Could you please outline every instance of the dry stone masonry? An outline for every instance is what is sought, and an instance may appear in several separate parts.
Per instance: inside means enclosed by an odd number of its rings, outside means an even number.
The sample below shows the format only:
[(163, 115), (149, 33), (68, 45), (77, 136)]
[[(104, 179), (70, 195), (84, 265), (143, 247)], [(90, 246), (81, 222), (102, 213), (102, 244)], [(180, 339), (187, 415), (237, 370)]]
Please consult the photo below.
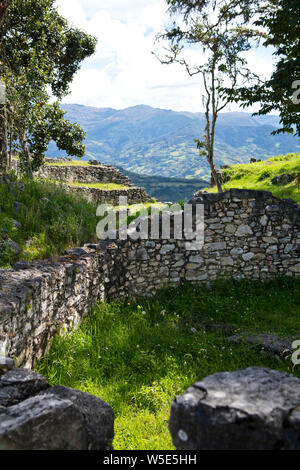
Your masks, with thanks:
[[(101, 164), (97, 165), (88, 165), (84, 166), (79, 164), (78, 165), (68, 165), (68, 163), (59, 159), (46, 159), (47, 164), (42, 166), (37, 175), (44, 178), (55, 180), (55, 181), (85, 183), (113, 183), (125, 185), (129, 187), (133, 186), (132, 182), (128, 177), (124, 175), (116, 168), (110, 165), (105, 165)], [(62, 165), (55, 165), (55, 163), (62, 163)]]
[[(97, 165), (93, 164), (87, 165), (70, 165), (70, 158), (58, 158), (54, 159), (46, 159), (46, 164), (42, 166), (35, 176), (63, 183), (67, 190), (74, 192), (86, 198), (91, 201), (95, 201), (101, 204), (106, 204), (119, 205), (119, 197), (127, 197), (127, 204), (137, 204), (151, 202), (154, 200), (146, 193), (145, 188), (135, 187), (131, 180), (116, 168), (110, 165), (104, 165), (97, 162)], [(98, 184), (112, 183), (125, 186), (125, 188), (121, 189), (104, 190), (100, 188), (85, 186), (85, 184)], [(12, 168), (18, 173), (18, 161), (14, 159), (12, 162)], [(81, 186), (74, 186), (70, 183), (76, 183)]]
[[(147, 194), (144, 188), (135, 187), (130, 179), (113, 166), (100, 164), (96, 165), (92, 164), (87, 166), (78, 165), (68, 165), (65, 160), (55, 159), (47, 159), (48, 164), (43, 166), (36, 175), (40, 177), (65, 183), (67, 188), (71, 191), (75, 192), (91, 201), (115, 205), (119, 205), (119, 200), (120, 196), (127, 197), (127, 204), (137, 204), (141, 203), (152, 202), (152, 198)], [(95, 183), (113, 183), (126, 186), (124, 189), (104, 190), (99, 188), (84, 186), (84, 184), (92, 184)], [(82, 186), (73, 186), (67, 183), (77, 183)], [(54, 163), (63, 163), (63, 165), (54, 165)]]
[(127, 204), (137, 204), (151, 202), (153, 201), (151, 197), (146, 194), (145, 189), (133, 186), (128, 188), (120, 189), (108, 190), (104, 190), (97, 188), (85, 186), (80, 186), (76, 187), (74, 186), (66, 185), (68, 190), (76, 193), (86, 198), (91, 201), (95, 201), (101, 204), (110, 204), (116, 206), (120, 205), (120, 197), (127, 197)]
[(300, 277), (300, 208), (295, 202), (280, 200), (265, 191), (231, 190), (221, 194), (197, 194), (190, 201), (192, 205), (205, 204), (205, 236), (203, 248), (192, 251), (186, 250), (186, 240), (172, 238), (112, 240), (106, 240), (94, 245), (86, 245), (82, 248), (69, 250), (54, 263), (50, 260), (17, 263), (14, 269), (0, 270), (0, 339), (10, 357), (16, 358), (16, 364), (29, 367), (46, 352), (52, 337), (63, 327), (68, 331), (77, 325), (89, 309), (106, 298), (154, 294), (162, 285), (175, 285), (185, 280), (196, 283), (208, 284), (219, 278), (233, 278), (270, 279), (278, 275)]

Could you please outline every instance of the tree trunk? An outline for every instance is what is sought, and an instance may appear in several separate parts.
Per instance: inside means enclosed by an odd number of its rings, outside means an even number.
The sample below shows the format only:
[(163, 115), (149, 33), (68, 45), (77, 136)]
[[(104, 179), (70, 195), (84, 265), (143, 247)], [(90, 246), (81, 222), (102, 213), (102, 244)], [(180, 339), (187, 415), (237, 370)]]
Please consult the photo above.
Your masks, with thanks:
[(213, 163), (211, 162), (210, 161), (211, 172), (216, 185), (219, 193), (221, 193), (223, 192), (221, 183), (220, 182), (218, 174)]
[(10, 169), (11, 167), (12, 160), (13, 146), (13, 137), (14, 125), (14, 121), (12, 121), (10, 126), (9, 143), (9, 152), (8, 163)]
[(7, 118), (6, 105), (3, 105), (1, 120), (2, 133), (1, 150), (1, 166), (2, 170), (7, 171), (8, 169), (8, 139), (7, 122)]
[(21, 158), (22, 160), (21, 165), (23, 168), (24, 173), (30, 178), (34, 177), (33, 176), (31, 164), (30, 159), (30, 154), (28, 148), (27, 140), (26, 137), (26, 133), (24, 132), (19, 135), (22, 151)]

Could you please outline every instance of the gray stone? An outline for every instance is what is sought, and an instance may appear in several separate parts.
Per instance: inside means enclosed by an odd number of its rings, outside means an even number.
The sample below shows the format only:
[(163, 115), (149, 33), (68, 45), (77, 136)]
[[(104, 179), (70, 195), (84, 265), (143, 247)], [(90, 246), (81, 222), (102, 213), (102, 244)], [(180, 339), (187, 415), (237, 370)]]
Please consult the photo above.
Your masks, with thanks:
[(13, 241), (10, 241), (9, 243), (10, 247), (14, 254), (16, 254), (20, 253), (21, 249), (19, 244)]
[(265, 215), (263, 216), (262, 216), (260, 220), (260, 224), (263, 226), (266, 226), (268, 221), (268, 217)]
[(174, 250), (175, 248), (175, 244), (165, 244), (164, 246), (163, 244), (161, 251), (160, 249), (160, 254), (165, 254), (169, 252)]
[(13, 369), (14, 367), (14, 361), (10, 358), (0, 355), (0, 375), (8, 371)]
[(18, 212), (21, 212), (21, 210), (26, 208), (26, 206), (24, 204), (17, 201), (14, 201), (13, 205), (15, 210)]
[(182, 396), (178, 396), (172, 403), (169, 427), (175, 447), (179, 450), (300, 450), (300, 380), (287, 373), (271, 369), (254, 367), (232, 372), (223, 372), (214, 374), (195, 384), (186, 391)]
[(230, 257), (224, 257), (220, 259), (221, 265), (226, 266), (233, 266), (234, 264), (234, 262), (232, 258)]
[(77, 407), (69, 400), (65, 400), (51, 394), (47, 396), (38, 396), (32, 397), (18, 404), (5, 409), (0, 409), (0, 450), (85, 450), (88, 448), (87, 443), (87, 435), (84, 416)]
[(19, 231), (22, 227), (21, 223), (16, 220), (13, 220), (12, 222), (15, 227), (16, 227)]
[(249, 225), (240, 225), (235, 233), (236, 236), (238, 237), (242, 237), (246, 236), (254, 234), (253, 233), (253, 232)]
[(243, 253), (243, 249), (241, 248), (237, 248), (235, 247), (231, 249), (230, 254), (233, 256), (239, 255)]
[(255, 257), (254, 253), (250, 252), (247, 253), (243, 254), (242, 257), (244, 261), (248, 261)]
[(0, 408), (3, 407), (7, 407), (18, 404), (19, 403), (30, 397), (30, 394), (25, 394), (15, 386), (7, 386), (5, 387), (0, 387)]
[(139, 260), (146, 261), (148, 258), (148, 254), (146, 249), (145, 248), (141, 248), (136, 251), (136, 259)]
[(190, 256), (189, 261), (192, 263), (203, 264), (204, 262), (203, 258), (201, 256), (197, 255), (192, 255), (194, 256)]
[(111, 406), (101, 399), (92, 395), (63, 386), (54, 386), (39, 395), (49, 395), (72, 402), (80, 411), (84, 418), (87, 437), (87, 447), (91, 450), (102, 450), (111, 448), (112, 443), (114, 436), (114, 414)]
[(295, 265), (294, 265), (289, 268), (289, 270), (296, 273), (300, 273), (300, 263), (299, 263)]
[(205, 249), (209, 251), (225, 250), (227, 246), (226, 242), (214, 242), (210, 243), (206, 243), (205, 245)]
[(29, 369), (20, 368), (18, 369), (13, 369), (3, 374), (0, 378), (0, 389), (3, 387), (17, 387), (19, 391), (24, 397), (28, 397), (36, 394), (50, 387), (45, 377), (38, 373), (34, 372)]
[(238, 334), (225, 339), (228, 341), (238, 344), (245, 343), (253, 344), (259, 346), (263, 350), (270, 352), (279, 356), (284, 356), (284, 358), (292, 353), (291, 343), (292, 345), (292, 339), (288, 340), (279, 338), (277, 335), (262, 333), (257, 334), (248, 335)]

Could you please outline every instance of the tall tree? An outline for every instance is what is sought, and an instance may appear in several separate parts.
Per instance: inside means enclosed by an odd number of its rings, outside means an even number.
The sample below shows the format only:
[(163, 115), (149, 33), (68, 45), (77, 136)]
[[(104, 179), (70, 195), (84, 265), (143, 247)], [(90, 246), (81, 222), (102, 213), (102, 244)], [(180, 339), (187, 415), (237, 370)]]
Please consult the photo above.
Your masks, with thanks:
[[(175, 21), (171, 27), (157, 37), (158, 41), (167, 40), (169, 45), (168, 49), (163, 58), (158, 57), (162, 64), (169, 64), (178, 63), (184, 66), (190, 77), (197, 74), (201, 75), (204, 91), (202, 98), (205, 111), (206, 125), (201, 139), (195, 139), (200, 155), (205, 157), (210, 167), (212, 175), (219, 192), (222, 192), (222, 186), (219, 180), (214, 161), (215, 132), (218, 114), (226, 107), (230, 100), (226, 98), (221, 90), (225, 83), (233, 90), (239, 85), (259, 78), (248, 69), (243, 53), (251, 48), (251, 42), (259, 39), (259, 32), (248, 25), (255, 12), (254, 1), (222, 0), (218, 2), (213, 2), (209, 0), (167, 0), (171, 16)], [(196, 64), (185, 58), (185, 53), (191, 45), (193, 50), (202, 51), (202, 61)]]
[[(71, 28), (67, 21), (56, 10), (54, 0), (13, 0), (8, 9), (7, 14), (0, 28), (0, 77), (6, 84), (7, 109), (9, 116), (2, 115), (2, 128), (8, 127), (13, 122), (14, 131), (12, 135), (17, 133), (20, 147), (20, 157), (24, 171), (32, 176), (32, 170), (41, 165), (43, 154), (37, 152), (46, 149), (47, 138), (58, 138), (60, 147), (77, 156), (82, 156), (84, 152), (83, 140), (84, 132), (63, 118), (60, 110), (58, 122), (62, 128), (58, 131), (58, 123), (54, 132), (53, 122), (58, 116), (58, 103), (54, 106), (48, 106), (50, 93), (59, 100), (69, 92), (69, 86), (84, 59), (94, 53), (96, 45), (95, 38), (76, 28)], [(63, 129), (69, 138), (61, 139)], [(2, 164), (7, 160), (3, 153)], [(69, 144), (73, 138), (74, 145)], [(4, 131), (2, 134), (4, 142)]]
[(273, 132), (273, 134), (286, 133), (300, 135), (300, 102), (298, 98), (300, 86), (300, 5), (299, 0), (271, 0), (260, 10), (260, 18), (256, 21), (256, 25), (265, 28), (265, 46), (271, 46), (275, 49), (274, 56), (277, 60), (274, 70), (269, 80), (251, 87), (241, 87), (233, 91), (229, 87), (224, 90), (231, 101), (238, 101), (242, 102), (242, 106), (247, 107), (260, 102), (260, 110), (254, 115), (263, 115), (275, 111), (279, 112), (281, 127)]

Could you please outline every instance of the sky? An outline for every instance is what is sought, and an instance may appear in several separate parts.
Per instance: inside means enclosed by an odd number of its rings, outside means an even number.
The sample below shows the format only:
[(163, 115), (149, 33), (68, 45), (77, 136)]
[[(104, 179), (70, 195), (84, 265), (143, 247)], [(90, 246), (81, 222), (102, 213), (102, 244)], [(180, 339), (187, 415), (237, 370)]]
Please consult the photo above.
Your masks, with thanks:
[[(119, 109), (143, 104), (158, 108), (182, 111), (199, 112), (203, 111), (202, 98), (203, 91), (200, 76), (190, 77), (181, 65), (162, 65), (152, 52), (157, 51), (159, 46), (155, 44), (156, 35), (161, 32), (170, 21), (165, 0), (57, 0), (56, 4), (59, 12), (73, 25), (96, 37), (98, 41), (96, 53), (84, 61), (71, 86), (71, 94), (64, 98), (63, 102), (80, 104), (97, 107), (107, 107)], [(272, 53), (264, 47), (247, 52), (247, 58), (250, 68), (264, 78), (269, 77), (272, 70)], [(225, 111), (243, 110), (233, 103)], [(194, 56), (202, 54), (198, 51), (193, 51)], [(253, 107), (242, 111), (254, 111)]]

